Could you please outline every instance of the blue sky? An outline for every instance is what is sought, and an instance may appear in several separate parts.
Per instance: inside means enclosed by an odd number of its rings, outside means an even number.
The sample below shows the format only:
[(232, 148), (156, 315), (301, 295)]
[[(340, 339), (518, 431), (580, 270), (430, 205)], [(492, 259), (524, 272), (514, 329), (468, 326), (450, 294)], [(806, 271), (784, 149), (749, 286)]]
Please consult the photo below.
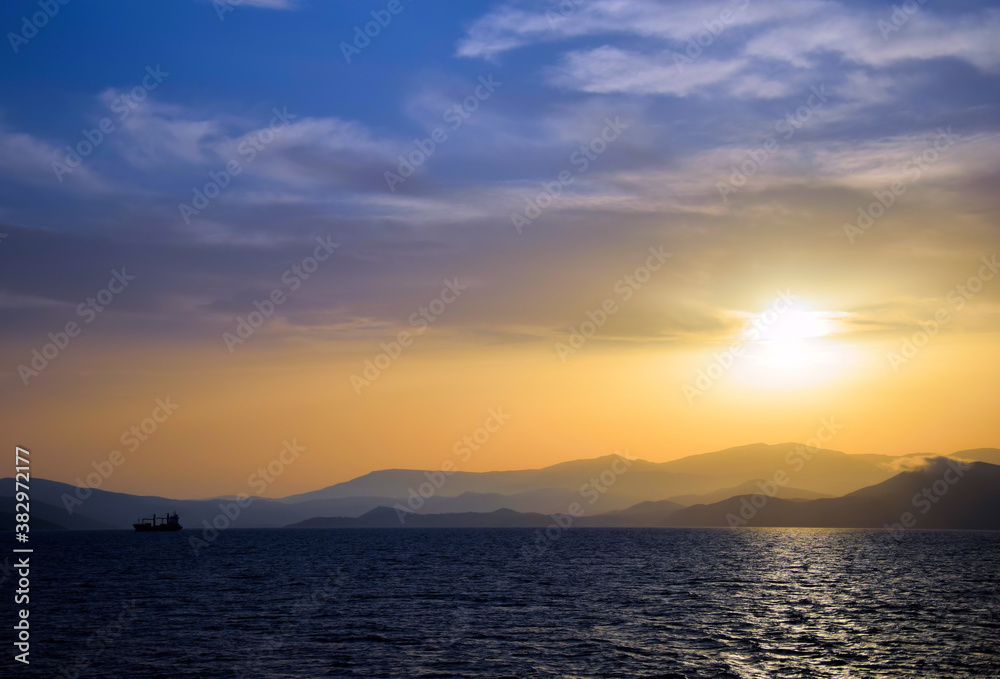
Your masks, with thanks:
[[(435, 324), (423, 346), (457, 354), (511, 347), (551, 358), (557, 343), (647, 248), (667, 243), (677, 256), (607, 327), (598, 344), (612, 355), (653, 348), (710, 352), (788, 286), (842, 321), (842, 335), (892, 342), (939, 307), (965, 272), (997, 245), (1000, 132), (1000, 9), (986, 1), (888, 3), (845, 0), (596, 0), (399, 1), (400, 10), (348, 63), (343, 46), (390, 1), (252, 0), (223, 6), (209, 0), (71, 0), (25, 41), (17, 37), (42, 5), (21, 0), (2, 5), (0, 141), (0, 310), (3, 394), (22, 394), (17, 367), (115, 267), (127, 266), (138, 278), (65, 360), (67, 369), (38, 379), (37, 396), (85, 392), (87, 371), (99, 364), (121, 399), (135, 366), (198, 355), (199, 371), (229, 357), (221, 338), (320, 237), (341, 243), (335, 262), (302, 287), (240, 353), (246, 371), (306, 355), (343, 363), (335, 383), (352, 398), (348, 376), (372, 349), (407, 327), (411, 312), (454, 276), (469, 282), (471, 303), (456, 305)], [(1000, 292), (988, 288), (953, 327), (972, 337), (1000, 331)], [(870, 231), (852, 237), (849, 226), (896, 180), (904, 191)], [(413, 175), (390, 187), (387, 177), (437, 129), (445, 135)], [(104, 120), (112, 127), (77, 168), (62, 172), (67, 146), (78, 147)], [(238, 170), (202, 208), (197, 197), (234, 161)], [(946, 133), (948, 141), (915, 173), (907, 167)], [(540, 196), (547, 204), (526, 228), (515, 223)], [(735, 186), (734, 171), (755, 156), (763, 158)], [(447, 116), (454, 106), (473, 106), (453, 128)], [(569, 179), (550, 202), (545, 192), (565, 171)], [(106, 354), (136, 352), (126, 368)], [(575, 152), (601, 147), (582, 168)]]
[[(923, 4), (899, 29), (883, 36), (876, 22), (891, 18), (892, 6), (882, 3), (636, 2), (623, 11), (610, 2), (564, 3), (572, 11), (556, 21), (559, 3), (400, 3), (403, 11), (348, 65), (340, 45), (387, 3), (274, 1), (234, 5), (219, 19), (216, 5), (209, 1), (69, 3), (34, 38), (3, 58), (5, 93), (1, 122), (6, 133), (30, 135), (39, 155), (79, 141), (81, 129), (95, 124), (108, 112), (101, 93), (124, 92), (140, 83), (145, 67), (158, 64), (171, 76), (136, 112), (146, 125), (129, 134), (146, 136), (146, 168), (119, 147), (135, 141), (117, 133), (73, 176), (57, 187), (23, 166), (10, 167), (7, 176), (23, 185), (17, 192), (31, 204), (12, 208), (20, 223), (55, 225), (42, 217), (36, 198), (43, 189), (50, 210), (103, 201), (93, 195), (60, 195), (99, 187), (113, 193), (183, 186), (211, 167), (205, 146), (232, 140), (262, 124), (272, 106), (286, 107), (301, 119), (337, 124), (324, 141), (380, 166), (430, 130), (448, 104), (468, 95), (480, 75), (493, 74), (506, 85), (467, 127), (465, 136), (427, 166), (409, 190), (445, 190), (483, 179), (485, 184), (545, 179), (560, 162), (571, 128), (614, 109), (641, 117), (642, 138), (617, 160), (623, 167), (660, 166), (673, 157), (750, 141), (743, 128), (785, 115), (812, 86), (823, 84), (838, 94), (833, 108), (858, 114), (809, 129), (802, 136), (857, 141), (928, 132), (944, 121), (971, 131), (990, 128), (996, 116), (996, 11), (987, 3)], [(735, 17), (689, 66), (679, 67), (670, 59), (726, 10)], [(153, 139), (172, 124), (201, 163), (169, 160)], [(16, 28), (36, 3), (7, 3), (1, 16), (5, 26)], [(105, 222), (112, 216), (95, 209), (91, 218)], [(489, 163), (479, 162), (473, 150), (492, 155)]]
[[(461, 261), (502, 260), (504, 248), (518, 249), (509, 218), (570, 163), (572, 151), (595, 137), (610, 117), (624, 118), (630, 127), (546, 213), (550, 228), (527, 235), (542, 242), (577, 222), (583, 255), (605, 247), (597, 220), (613, 220), (623, 234), (647, 231), (650, 219), (672, 227), (729, 229), (763, 195), (821, 212), (832, 194), (857, 194), (856, 203), (877, 187), (880, 172), (949, 127), (963, 139), (935, 171), (967, 200), (992, 202), (982, 188), (994, 171), (986, 153), (996, 142), (999, 53), (996, 37), (1000, 13), (988, 3), (912, 3), (912, 15), (889, 4), (810, 0), (806, 2), (462, 2), (400, 2), (401, 11), (348, 64), (342, 45), (389, 3), (258, 0), (222, 6), (206, 0), (166, 2), (69, 2), (33, 37), (2, 58), (5, 94), (0, 114), (0, 143), (3, 149), (0, 219), (13, 228), (35, 229), (29, 239), (67, 230), (87, 240), (75, 247), (130, 249), (173, 267), (161, 245), (225, 260), (237, 248), (262, 258), (333, 228), (347, 242), (347, 251), (388, 248), (419, 281), (431, 256), (406, 257), (407, 248), (466, 253)], [(775, 124), (809, 102), (815, 87), (828, 93), (733, 202), (720, 200), (719, 181), (744, 154), (777, 133)], [(193, 217), (180, 208), (234, 157), (247, 138), (265, 129), (276, 108), (295, 116), (210, 205)], [(411, 178), (389, 190), (385, 176), (438, 126), (449, 136)], [(224, 278), (205, 309), (239, 306), (257, 287), (249, 267)], [(115, 126), (80, 167), (61, 176), (53, 162), (66, 162), (65, 145), (77, 146), (107, 117)], [(443, 122), (448, 108), (474, 94), (481, 76), (500, 84), (454, 131)], [(350, 314), (385, 321), (393, 301), (363, 292), (337, 305), (356, 306)], [(148, 67), (169, 74), (121, 119), (113, 107), (143, 82)], [(37, 3), (5, 3), (0, 22), (17, 34)], [(152, 303), (185, 294), (182, 274), (151, 289)], [(34, 294), (22, 276), (10, 283), (18, 294)], [(783, 197), (778, 193), (806, 181), (810, 190)]]

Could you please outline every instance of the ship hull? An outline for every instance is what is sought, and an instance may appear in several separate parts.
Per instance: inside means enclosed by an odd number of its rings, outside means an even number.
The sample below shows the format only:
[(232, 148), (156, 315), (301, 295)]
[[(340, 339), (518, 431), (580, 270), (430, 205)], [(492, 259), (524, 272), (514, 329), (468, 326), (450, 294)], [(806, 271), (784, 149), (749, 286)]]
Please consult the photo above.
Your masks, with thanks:
[(178, 524), (169, 524), (152, 526), (148, 524), (132, 524), (136, 532), (173, 532), (181, 530), (182, 526)]

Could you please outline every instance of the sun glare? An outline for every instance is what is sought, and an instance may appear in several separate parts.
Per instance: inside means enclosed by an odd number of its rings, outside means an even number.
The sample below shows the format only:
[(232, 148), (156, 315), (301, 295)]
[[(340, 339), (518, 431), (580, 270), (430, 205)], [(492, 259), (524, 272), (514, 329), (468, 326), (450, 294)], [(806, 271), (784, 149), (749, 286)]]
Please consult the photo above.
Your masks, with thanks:
[(842, 331), (842, 320), (847, 314), (843, 312), (810, 309), (801, 304), (781, 308), (776, 305), (749, 317), (746, 327), (740, 337), (745, 349), (745, 369), (739, 372), (756, 384), (800, 384), (818, 381), (836, 375), (844, 366), (849, 358), (845, 347), (831, 337)]

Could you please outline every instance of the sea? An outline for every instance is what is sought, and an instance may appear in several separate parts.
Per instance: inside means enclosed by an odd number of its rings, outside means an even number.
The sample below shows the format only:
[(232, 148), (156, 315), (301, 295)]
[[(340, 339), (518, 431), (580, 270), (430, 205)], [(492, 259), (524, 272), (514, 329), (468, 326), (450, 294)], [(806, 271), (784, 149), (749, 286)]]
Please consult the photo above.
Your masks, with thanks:
[[(1000, 677), (1000, 533), (805, 529), (556, 529), (227, 530), (195, 549), (190, 542), (200, 531), (151, 534), (118, 531), (32, 533), (30, 564), (30, 666), (4, 660), (2, 676), (193, 679), (335, 677), (419, 678), (482, 677), (721, 679)], [(10, 601), (13, 588), (8, 574), (4, 597)], [(5, 616), (8, 631), (16, 618)]]

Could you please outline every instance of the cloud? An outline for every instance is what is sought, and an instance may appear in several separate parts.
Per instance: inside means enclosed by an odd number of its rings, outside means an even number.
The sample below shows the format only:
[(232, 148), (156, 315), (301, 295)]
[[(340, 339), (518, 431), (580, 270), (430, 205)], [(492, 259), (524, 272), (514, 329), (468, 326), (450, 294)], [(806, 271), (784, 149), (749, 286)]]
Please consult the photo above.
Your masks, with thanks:
[(184, 108), (149, 99), (128, 108), (124, 103), (130, 101), (128, 93), (110, 88), (101, 94), (100, 100), (114, 116), (112, 120), (119, 123), (121, 132), (111, 134), (112, 143), (117, 142), (117, 150), (130, 162), (136, 166), (149, 168), (178, 161), (189, 163), (197, 163), (205, 161), (207, 146), (224, 133), (224, 124), (220, 120), (200, 119)]
[[(295, 117), (272, 133), (267, 124), (273, 114), (269, 111), (257, 120), (222, 114), (211, 114), (151, 99), (127, 109), (120, 104), (127, 98), (118, 90), (108, 89), (98, 98), (114, 128), (103, 137), (100, 150), (64, 175), (63, 184), (67, 189), (107, 192), (113, 187), (90, 167), (92, 163), (112, 174), (116, 191), (139, 190), (156, 193), (186, 191), (191, 184), (204, 184), (208, 172), (222, 170), (230, 160), (238, 160), (246, 171), (240, 179), (243, 190), (254, 192), (258, 203), (268, 194), (280, 196), (280, 202), (300, 200), (331, 189), (386, 191), (384, 171), (396, 168), (398, 155), (411, 147), (402, 141), (375, 138), (363, 124), (334, 117)], [(8, 130), (0, 126), (0, 174), (30, 184), (51, 188), (62, 188), (51, 163), (66, 163), (66, 151), (26, 133)], [(240, 190), (227, 191), (225, 200), (238, 200)]]
[[(724, 32), (732, 27), (754, 25), (782, 18), (810, 16), (830, 6), (822, 0), (777, 0), (767, 3), (752, 3), (748, 0), (723, 0), (711, 2), (688, 1), (665, 3), (654, 0), (635, 0), (631, 2), (616, 0), (590, 0), (586, 2), (571, 1), (562, 3), (546, 2), (538, 3), (512, 2), (495, 9), (472, 24), (456, 50), (459, 56), (475, 58), (493, 58), (504, 52), (531, 44), (588, 36), (621, 34), (683, 42), (706, 31)], [(563, 11), (568, 3), (573, 9)]]
[[(65, 163), (68, 152), (29, 134), (11, 131), (0, 126), (0, 173), (12, 180), (47, 188), (57, 188), (60, 184), (59, 177), (53, 168), (53, 163)], [(74, 168), (69, 176), (63, 175), (63, 182), (69, 189), (102, 192), (108, 191), (112, 188), (83, 164)]]
[(878, 24), (889, 19), (889, 13), (879, 14), (852, 12), (846, 9), (839, 9), (818, 24), (792, 21), (762, 32), (746, 43), (746, 55), (786, 61), (798, 67), (810, 67), (822, 53), (832, 53), (859, 64), (882, 66), (905, 60), (924, 60), (949, 57), (963, 60), (985, 71), (996, 71), (1000, 65), (1000, 45), (995, 38), (1000, 27), (1000, 12), (994, 10), (954, 17), (935, 16), (926, 10), (914, 15), (896, 31), (883, 33)]
[[(383, 173), (397, 164), (396, 157), (405, 147), (396, 141), (376, 139), (362, 124), (331, 117), (294, 120), (274, 133), (274, 141), (261, 151), (255, 160), (247, 165), (248, 172), (259, 177), (304, 189), (347, 187), (357, 190), (382, 191), (386, 189)], [(265, 133), (265, 128), (251, 131), (237, 139), (229, 139), (215, 147), (219, 157), (228, 159), (238, 152), (241, 139), (255, 138)]]
[(207, 0), (215, 3), (219, 3), (233, 6), (234, 7), (242, 6), (278, 10), (292, 10), (296, 9), (301, 5), (300, 0)]
[(826, 69), (824, 60), (831, 56), (860, 66), (882, 68), (908, 60), (959, 59), (987, 73), (1000, 71), (1000, 43), (994, 38), (1000, 30), (1000, 11), (990, 9), (962, 15), (935, 15), (925, 8), (897, 26), (891, 22), (891, 10), (861, 10), (831, 1), (757, 3), (731, 2), (662, 4), (651, 0), (628, 2), (597, 0), (575, 6), (563, 16), (555, 5), (509, 3), (480, 18), (469, 29), (456, 50), (460, 56), (493, 59), (504, 52), (534, 44), (601, 36), (603, 41), (625, 35), (633, 38), (627, 49), (611, 43), (565, 52), (551, 72), (550, 82), (560, 87), (586, 92), (683, 96), (726, 94), (740, 98), (780, 98), (792, 91), (789, 82), (802, 82), (804, 72), (821, 75)]
[[(123, 122), (121, 134), (116, 138), (117, 148), (130, 163), (144, 171), (166, 166), (179, 171), (215, 171), (234, 160), (240, 163), (245, 173), (240, 181), (248, 191), (247, 177), (267, 183), (267, 190), (255, 190), (257, 202), (266, 194), (280, 196), (282, 202), (297, 200), (320, 189), (343, 188), (370, 190), (385, 190), (383, 172), (396, 164), (395, 158), (405, 147), (399, 142), (375, 138), (363, 124), (334, 117), (302, 117), (287, 109), (288, 120), (278, 120), (271, 110), (254, 120), (254, 116), (237, 117), (217, 114), (211, 115), (174, 105), (147, 101)], [(110, 91), (103, 96), (106, 102), (112, 101), (118, 93)], [(241, 192), (233, 191), (226, 194), (226, 200), (234, 200)]]
[(688, 65), (676, 61), (672, 53), (662, 53), (655, 55), (643, 55), (608, 46), (604, 46), (592, 50), (572, 52), (565, 57), (562, 67), (553, 71), (552, 81), (562, 87), (593, 93), (670, 94), (685, 96), (698, 89), (728, 80), (746, 66), (746, 60), (716, 61), (705, 60)]

